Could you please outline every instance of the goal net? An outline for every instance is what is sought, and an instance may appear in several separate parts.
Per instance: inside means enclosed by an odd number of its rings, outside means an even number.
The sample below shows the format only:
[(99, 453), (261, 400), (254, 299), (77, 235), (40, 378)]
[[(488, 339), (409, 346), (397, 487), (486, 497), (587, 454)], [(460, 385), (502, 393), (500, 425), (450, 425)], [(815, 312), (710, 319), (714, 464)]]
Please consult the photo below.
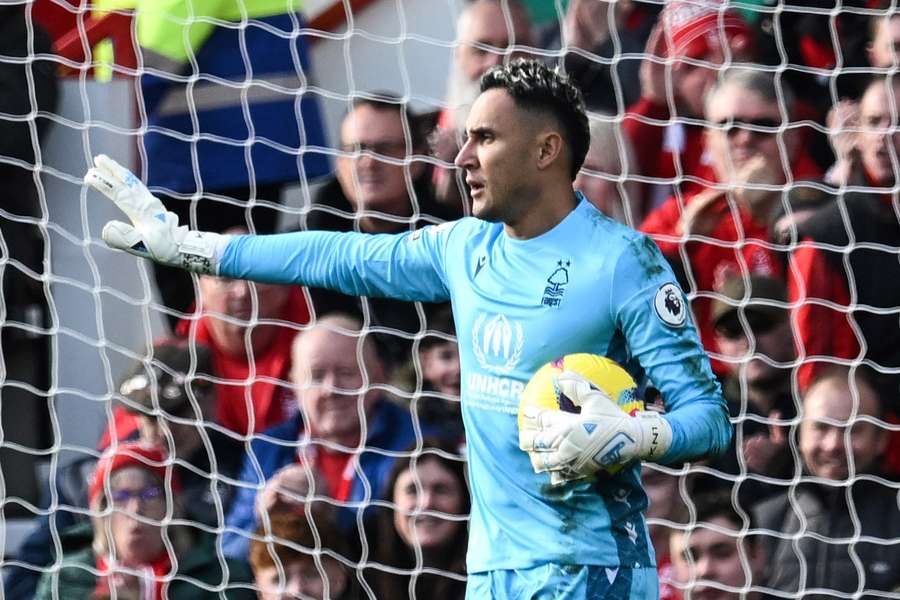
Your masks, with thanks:
[[(514, 407), (524, 382), (460, 372), (453, 317), (448, 306), (345, 296), (318, 290), (186, 275), (107, 248), (100, 234), (108, 220), (126, 220), (114, 205), (84, 185), (84, 175), (101, 153), (134, 172), (184, 225), (233, 234), (317, 230), (397, 234), (469, 215), (465, 178), (452, 168), (480, 75), (494, 64), (525, 56), (560, 66), (582, 88), (590, 118), (591, 148), (574, 186), (609, 217), (648, 233), (674, 269), (728, 403), (735, 441), (723, 457), (685, 464), (643, 466), (648, 523), (664, 599), (704, 593), (900, 597), (900, 512), (897, 507), (900, 313), (897, 126), (900, 13), (886, 2), (644, 2), (464, 0), (253, 0), (232, 2), (121, 0), (0, 0), (0, 172), (6, 192), (0, 215), (2, 437), (0, 441), (4, 590), (8, 598), (155, 597), (274, 597), (463, 598), (466, 582), (466, 532), (470, 507), (460, 396)], [(476, 356), (498, 373), (519, 360), (521, 331), (500, 315), (475, 323)], [(552, 302), (570, 277), (562, 262), (547, 280)], [(651, 382), (641, 388), (645, 403), (666, 406)]]

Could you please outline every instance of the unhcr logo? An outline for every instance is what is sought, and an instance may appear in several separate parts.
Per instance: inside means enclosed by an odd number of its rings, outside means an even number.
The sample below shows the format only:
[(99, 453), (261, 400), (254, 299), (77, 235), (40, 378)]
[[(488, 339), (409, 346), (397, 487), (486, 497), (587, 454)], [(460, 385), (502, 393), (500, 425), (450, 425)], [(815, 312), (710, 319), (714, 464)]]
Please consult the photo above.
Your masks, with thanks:
[(483, 369), (497, 373), (504, 374), (508, 373), (516, 367), (521, 357), (524, 344), (524, 338), (522, 324), (516, 321), (511, 322), (505, 315), (497, 315), (491, 316), (482, 312), (475, 321), (472, 334), (473, 353)]

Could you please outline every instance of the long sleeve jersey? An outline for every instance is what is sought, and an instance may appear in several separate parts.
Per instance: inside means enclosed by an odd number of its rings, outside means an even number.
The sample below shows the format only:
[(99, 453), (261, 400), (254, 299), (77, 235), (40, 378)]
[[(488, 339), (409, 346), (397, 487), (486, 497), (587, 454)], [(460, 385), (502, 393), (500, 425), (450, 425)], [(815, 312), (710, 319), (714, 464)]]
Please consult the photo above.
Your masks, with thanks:
[(639, 380), (645, 373), (664, 396), (673, 442), (661, 462), (675, 463), (726, 449), (732, 432), (724, 402), (692, 322), (686, 302), (666, 262), (651, 239), (606, 217), (581, 196), (575, 209), (550, 231), (531, 239), (518, 240), (507, 235), (502, 224), (468, 218), (400, 235), (306, 232), (268, 236), (237, 236), (226, 245), (219, 264), (220, 276), (327, 287), (351, 294), (429, 301), (451, 300), (456, 324), (462, 372), (462, 408), (467, 437), (472, 507), (467, 565), (470, 572), (527, 568), (550, 562), (615, 567), (651, 567), (655, 560), (642, 514), (648, 503), (636, 464), (613, 475), (551, 487), (549, 473), (534, 474), (528, 455), (518, 448), (517, 409), (520, 393), (534, 372), (548, 361), (570, 353), (585, 352), (605, 355), (626, 367)]

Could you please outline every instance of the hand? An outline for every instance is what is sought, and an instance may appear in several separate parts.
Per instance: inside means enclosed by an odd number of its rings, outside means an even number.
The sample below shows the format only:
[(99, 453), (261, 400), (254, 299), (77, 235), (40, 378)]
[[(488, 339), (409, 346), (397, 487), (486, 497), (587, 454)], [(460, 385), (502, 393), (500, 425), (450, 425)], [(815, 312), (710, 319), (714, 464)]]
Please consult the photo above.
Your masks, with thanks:
[(268, 481), (257, 497), (256, 509), (258, 514), (280, 512), (303, 512), (310, 495), (327, 496), (328, 492), (312, 468), (299, 464), (291, 464), (276, 472)]
[[(782, 426), (778, 425), (769, 425), (769, 435), (758, 434), (747, 437), (743, 443), (743, 452), (748, 471), (763, 474), (771, 474), (771, 468), (774, 461), (786, 451), (788, 446), (787, 437)], [(769, 419), (779, 420), (782, 414), (778, 411), (772, 411), (769, 415)]]
[(572, 0), (568, 7), (564, 23), (564, 40), (567, 45), (589, 51), (593, 51), (609, 38), (609, 16), (610, 2), (595, 0)]
[(667, 67), (665, 63), (656, 62), (653, 58), (665, 58), (667, 54), (667, 45), (661, 20), (652, 29), (645, 48), (645, 57), (641, 63), (639, 71), (639, 78), (641, 86), (641, 96), (657, 105), (663, 106), (667, 105), (666, 80)]
[(843, 100), (833, 107), (827, 115), (826, 122), (829, 132), (829, 138), (837, 160), (826, 175), (829, 182), (838, 186), (847, 185), (860, 164), (860, 152), (859, 148), (860, 136), (859, 131), (847, 131), (860, 126), (859, 102)]
[(657, 460), (670, 446), (672, 435), (671, 428), (659, 413), (643, 412), (630, 417), (603, 391), (594, 386), (579, 374), (566, 370), (556, 378), (560, 392), (570, 398), (575, 405), (581, 407), (580, 414), (531, 407), (525, 410), (520, 437), (520, 448), (529, 453), (535, 473), (550, 472), (552, 484), (589, 477), (601, 469), (613, 469), (637, 459)]
[(217, 244), (227, 237), (212, 233), (191, 231), (185, 226), (179, 226), (177, 215), (167, 211), (163, 205), (135, 175), (104, 154), (94, 157), (94, 165), (85, 176), (86, 184), (109, 198), (128, 216), (131, 224), (118, 221), (107, 222), (102, 231), (102, 237), (108, 246), (165, 264), (205, 274), (216, 274)]
[(735, 174), (735, 198), (756, 220), (767, 220), (774, 201), (779, 198), (778, 193), (768, 189), (762, 189), (754, 186), (772, 186), (782, 184), (785, 180), (780, 164), (776, 163), (769, 157), (757, 154), (741, 166)]
[(685, 207), (679, 222), (680, 232), (684, 235), (697, 235), (708, 236), (714, 231), (729, 210), (728, 202), (723, 201), (724, 191), (711, 188), (695, 195)]

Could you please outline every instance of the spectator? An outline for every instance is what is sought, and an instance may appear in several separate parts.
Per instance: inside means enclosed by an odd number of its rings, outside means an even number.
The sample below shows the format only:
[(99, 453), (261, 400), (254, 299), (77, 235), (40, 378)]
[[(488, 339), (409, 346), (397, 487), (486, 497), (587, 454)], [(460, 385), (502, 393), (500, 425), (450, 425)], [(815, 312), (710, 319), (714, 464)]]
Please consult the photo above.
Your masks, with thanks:
[[(119, 393), (123, 403), (113, 411), (119, 421), (128, 423), (128, 441), (166, 449), (168, 456), (175, 460), (172, 469), (181, 482), (180, 498), (186, 519), (212, 527), (222, 527), (219, 514), (227, 512), (236, 489), (226, 481), (236, 479), (244, 456), (243, 445), (208, 425), (216, 403), (209, 350), (203, 346), (190, 347), (185, 341), (172, 339), (156, 342), (152, 361), (138, 361), (120, 382)], [(17, 557), (23, 566), (7, 567), (4, 591), (6, 600), (32, 599), (40, 574), (39, 569), (53, 564), (55, 551), (53, 533), (86, 521), (83, 510), (89, 508), (88, 489), (97, 460), (92, 456), (86, 456), (61, 469), (55, 482), (58, 495), (56, 511), (38, 517), (35, 530), (25, 539)]]
[[(455, 337), (455, 327), (451, 310), (448, 305), (435, 312), (429, 319), (429, 332), (421, 340), (418, 347), (418, 361), (411, 362), (404, 367), (395, 378), (395, 384), (401, 391), (403, 396), (411, 399), (412, 410), (426, 427), (446, 438), (465, 442), (460, 403), (461, 376), (459, 351)], [(416, 385), (421, 376), (421, 389)]]
[[(714, 181), (710, 166), (704, 161), (704, 128), (701, 124), (685, 122), (685, 118), (699, 120), (705, 115), (704, 99), (716, 80), (724, 61), (739, 62), (753, 58), (753, 43), (751, 31), (739, 14), (732, 9), (722, 10), (722, 3), (717, 1), (688, 2), (678, 1), (667, 2), (647, 42), (644, 61), (640, 69), (640, 99), (628, 109), (623, 129), (638, 152), (638, 171), (643, 175), (665, 179), (681, 185), (684, 193), (691, 193), (693, 183), (682, 179), (689, 176)], [(665, 200), (671, 190), (670, 186), (654, 186), (649, 200), (651, 209)], [(650, 120), (667, 121), (677, 119), (664, 126), (654, 124)], [(670, 69), (664, 62), (654, 62), (665, 57), (673, 61)], [(722, 40), (728, 44), (727, 49), (721, 46)], [(672, 106), (668, 100), (671, 87)]]
[(224, 550), (229, 556), (246, 557), (249, 537), (257, 529), (256, 496), (267, 480), (283, 467), (299, 461), (317, 470), (324, 479), (330, 496), (345, 509), (342, 523), (355, 523), (356, 511), (363, 511), (369, 502), (383, 497), (384, 485), (392, 460), (386, 452), (399, 451), (409, 446), (416, 438), (409, 413), (385, 399), (379, 385), (384, 383), (384, 367), (370, 337), (360, 337), (361, 322), (349, 316), (334, 314), (323, 318), (295, 338), (292, 350), (293, 365), (291, 379), (297, 394), (300, 412), (296, 417), (266, 431), (264, 435), (254, 439), (241, 475), (242, 486), (225, 522), (232, 529), (224, 535)]
[(595, 206), (606, 215), (620, 222), (634, 226), (642, 222), (644, 217), (644, 205), (640, 186), (628, 176), (635, 174), (636, 162), (634, 149), (629, 138), (620, 134), (611, 116), (594, 115), (590, 117), (591, 143), (582, 168), (575, 180), (574, 185)]
[[(722, 296), (712, 302), (711, 315), (717, 345), (726, 369), (723, 379), (723, 392), (737, 431), (730, 451), (712, 463), (713, 468), (731, 475), (749, 472), (771, 477), (789, 478), (793, 470), (793, 458), (788, 446), (786, 428), (773, 423), (767, 426), (765, 419), (773, 421), (793, 419), (797, 414), (792, 391), (792, 366), (796, 357), (790, 324), (786, 286), (781, 280), (760, 276), (750, 276), (746, 282), (742, 276), (733, 276), (725, 281), (719, 292)], [(777, 490), (753, 477), (740, 482), (740, 502), (747, 506), (757, 503)], [(718, 488), (727, 482), (718, 475), (699, 477), (700, 482), (695, 482), (695, 489), (703, 488), (706, 483)], [(742, 464), (735, 449), (739, 443), (743, 457)]]
[(371, 570), (375, 572), (368, 576), (377, 597), (394, 599), (427, 597), (437, 600), (461, 600), (465, 595), (465, 558), (467, 543), (467, 519), (470, 508), (470, 499), (465, 477), (465, 463), (457, 457), (455, 449), (434, 440), (424, 440), (422, 453), (414, 451), (395, 462), (386, 483), (393, 503), (393, 510), (379, 513)]
[[(284, 2), (255, 2), (245, 5), (213, 3), (195, 5), (179, 0), (137, 0), (135, 10), (137, 35), (141, 53), (140, 85), (142, 109), (146, 111), (146, 133), (142, 138), (147, 160), (147, 183), (183, 225), (219, 232), (238, 226), (265, 234), (275, 230), (282, 187), (291, 182), (324, 174), (330, 170), (326, 154), (306, 149), (326, 146), (317, 98), (306, 91), (311, 73), (305, 35), (297, 35), (306, 24), (300, 11), (288, 12)], [(156, 279), (164, 304), (175, 311), (169, 317), (173, 330), (194, 299), (190, 276), (182, 271), (156, 267)]]
[(900, 65), (900, 14), (892, 11), (888, 11), (881, 15), (872, 16), (870, 22), (870, 42), (867, 49), (869, 64), (877, 69), (889, 69)]
[(660, 600), (680, 600), (680, 595), (677, 588), (673, 583), (672, 562), (669, 552), (669, 537), (674, 527), (679, 521), (685, 507), (679, 489), (679, 478), (663, 470), (656, 465), (644, 464), (641, 471), (641, 480), (647, 495), (649, 504), (645, 512), (645, 516), (656, 557), (657, 571), (660, 584)]
[[(199, 305), (195, 317), (181, 321), (176, 329), (179, 335), (208, 346), (212, 356), (213, 372), (217, 379), (214, 418), (217, 423), (240, 437), (257, 433), (282, 422), (296, 413), (296, 403), (287, 381), (291, 367), (290, 344), (301, 326), (309, 321), (309, 310), (302, 288), (226, 279), (212, 276), (200, 276), (199, 281)], [(101, 448), (109, 445), (110, 435), (119, 439), (128, 438), (138, 425), (137, 418), (124, 416), (121, 409), (116, 414), (115, 431), (109, 431), (101, 442)], [(233, 228), (232, 233), (243, 232)]]
[(747, 404), (754, 413), (764, 415), (776, 412), (784, 418), (792, 418), (796, 412), (792, 395), (790, 367), (796, 357), (792, 341), (786, 287), (783, 281), (763, 276), (750, 276), (746, 281), (740, 276), (732, 276), (726, 280), (719, 290), (721, 297), (712, 302), (711, 317), (719, 350), (726, 360), (729, 372), (724, 384), (726, 396), (740, 400), (742, 394), (740, 388), (746, 386)]
[[(366, 233), (393, 233), (455, 218), (459, 215), (435, 203), (429, 166), (422, 160), (405, 160), (407, 156), (425, 153), (425, 140), (415, 118), (399, 98), (384, 97), (388, 99), (357, 99), (341, 125), (341, 155), (337, 160), (337, 175), (325, 185), (317, 196), (304, 224), (308, 230), (359, 231)], [(322, 289), (312, 289), (311, 295), (315, 312), (319, 317), (332, 312), (352, 313), (368, 319), (368, 325), (393, 331), (380, 332), (376, 340), (387, 355), (389, 368), (405, 363), (410, 357), (410, 337), (423, 329), (415, 303), (379, 298), (357, 298)]]
[[(706, 119), (717, 126), (706, 131), (705, 145), (712, 161), (716, 179), (728, 186), (708, 187), (685, 197), (684, 203), (677, 194), (650, 214), (641, 226), (641, 230), (651, 235), (677, 271), (684, 270), (685, 288), (702, 295), (694, 300), (692, 306), (704, 346), (711, 352), (717, 351), (710, 315), (710, 298), (704, 294), (713, 292), (732, 274), (783, 277), (781, 262), (767, 244), (775, 207), (781, 203), (781, 195), (775, 188), (784, 184), (788, 175), (782, 166), (791, 163), (797, 154), (797, 140), (790, 130), (777, 133), (783, 117), (778, 98), (784, 97), (789, 108), (792, 99), (787, 88), (779, 89), (772, 74), (746, 69), (734, 69), (726, 72), (707, 97)], [(713, 361), (714, 370), (721, 374), (726, 369), (719, 361)], [(701, 240), (700, 236), (714, 239), (714, 243)]]
[(673, 530), (670, 539), (670, 548), (673, 571), (677, 586), (686, 592), (685, 597), (709, 600), (745, 599), (750, 600), (760, 600), (764, 597), (755, 588), (759, 588), (764, 571), (778, 567), (772, 563), (764, 550), (762, 541), (755, 536), (744, 534), (745, 526), (750, 530), (756, 529), (754, 519), (751, 514), (748, 521), (737, 512), (727, 494), (706, 494), (695, 499), (696, 524), (686, 530)]
[(451, 131), (460, 131), (464, 129), (469, 110), (480, 92), (479, 83), (482, 75), (494, 66), (523, 55), (513, 48), (534, 45), (533, 26), (527, 11), (519, 0), (474, 0), (466, 4), (457, 20), (456, 43), (448, 81), (447, 106), (439, 119), (438, 127)]
[(796, 307), (793, 317), (796, 323), (800, 356), (805, 362), (798, 375), (801, 388), (807, 387), (820, 369), (835, 358), (867, 360), (879, 373), (878, 384), (891, 412), (896, 412), (895, 400), (900, 394), (900, 382), (887, 371), (900, 367), (900, 344), (896, 343), (900, 310), (900, 267), (896, 259), (896, 249), (900, 244), (900, 227), (893, 204), (891, 189), (896, 185), (897, 160), (900, 150), (900, 136), (895, 119), (900, 105), (900, 80), (877, 77), (867, 87), (859, 105), (859, 118), (862, 129), (851, 145), (858, 149), (860, 174), (871, 188), (866, 192), (847, 192), (839, 202), (831, 203), (812, 216), (797, 231), (803, 243), (792, 253), (789, 284), (789, 298)]
[(832, 593), (852, 594), (862, 589), (867, 594), (891, 590), (900, 583), (900, 547), (891, 541), (900, 537), (900, 514), (897, 509), (897, 492), (874, 476), (887, 442), (886, 430), (879, 423), (883, 415), (883, 406), (876, 390), (859, 371), (837, 368), (821, 375), (804, 394), (797, 444), (803, 461), (803, 476), (792, 488), (758, 506), (756, 512), (761, 528), (767, 531), (767, 555), (770, 560), (766, 585), (780, 592), (793, 593), (814, 589), (827, 589)]
[(186, 598), (223, 597), (221, 593), (207, 591), (209, 587), (224, 586), (224, 597), (235, 599), (255, 597), (247, 585), (250, 575), (242, 564), (230, 561), (224, 562), (216, 553), (214, 537), (183, 526), (171, 524), (171, 520), (183, 518), (179, 496), (180, 480), (160, 449), (134, 444), (120, 444), (106, 452), (101, 458), (89, 490), (89, 500), (93, 524), (76, 525), (61, 535), (63, 554), (60, 564), (42, 575), (36, 596), (40, 599), (62, 597), (73, 600), (100, 598), (151, 598), (155, 600)]
[(869, 41), (870, 17), (866, 12), (881, 0), (846, 0), (841, 3), (841, 9), (831, 14), (821, 11), (823, 4), (820, 0), (797, 0), (791, 4), (797, 9), (776, 14), (768, 10), (759, 11), (755, 29), (758, 52), (756, 60), (767, 68), (779, 70), (784, 82), (792, 88), (798, 100), (794, 108), (795, 126), (803, 138), (813, 164), (823, 171), (832, 163), (834, 158), (820, 129), (804, 125), (806, 121), (818, 124), (825, 123), (827, 114), (839, 98), (859, 98), (866, 81), (869, 68), (866, 49)]
[(269, 528), (261, 526), (257, 532), (257, 538), (250, 543), (250, 560), (260, 600), (278, 600), (299, 597), (316, 599), (350, 600), (359, 596), (348, 569), (341, 561), (347, 554), (345, 538), (329, 519), (316, 519), (313, 524), (302, 514), (281, 513), (272, 515)]
[(656, 19), (658, 8), (643, 2), (613, 2), (593, 0), (570, 0), (561, 27), (555, 22), (551, 29), (554, 35), (540, 46), (555, 49), (562, 47), (566, 72), (573, 78), (583, 92), (587, 110), (620, 114), (640, 98), (639, 70), (641, 63), (640, 55), (644, 47), (651, 28)]
[[(436, 157), (452, 164), (461, 146), (460, 137), (464, 130), (469, 110), (480, 92), (480, 79), (491, 67), (524, 55), (516, 47), (534, 45), (533, 25), (527, 11), (519, 0), (474, 0), (465, 5), (457, 21), (456, 44), (447, 85), (446, 105), (438, 117), (437, 128), (432, 137), (433, 150)], [(455, 169), (438, 168), (433, 175), (437, 199), (443, 204), (454, 207), (468, 206), (467, 194), (463, 190), (462, 178), (457, 178)]]

